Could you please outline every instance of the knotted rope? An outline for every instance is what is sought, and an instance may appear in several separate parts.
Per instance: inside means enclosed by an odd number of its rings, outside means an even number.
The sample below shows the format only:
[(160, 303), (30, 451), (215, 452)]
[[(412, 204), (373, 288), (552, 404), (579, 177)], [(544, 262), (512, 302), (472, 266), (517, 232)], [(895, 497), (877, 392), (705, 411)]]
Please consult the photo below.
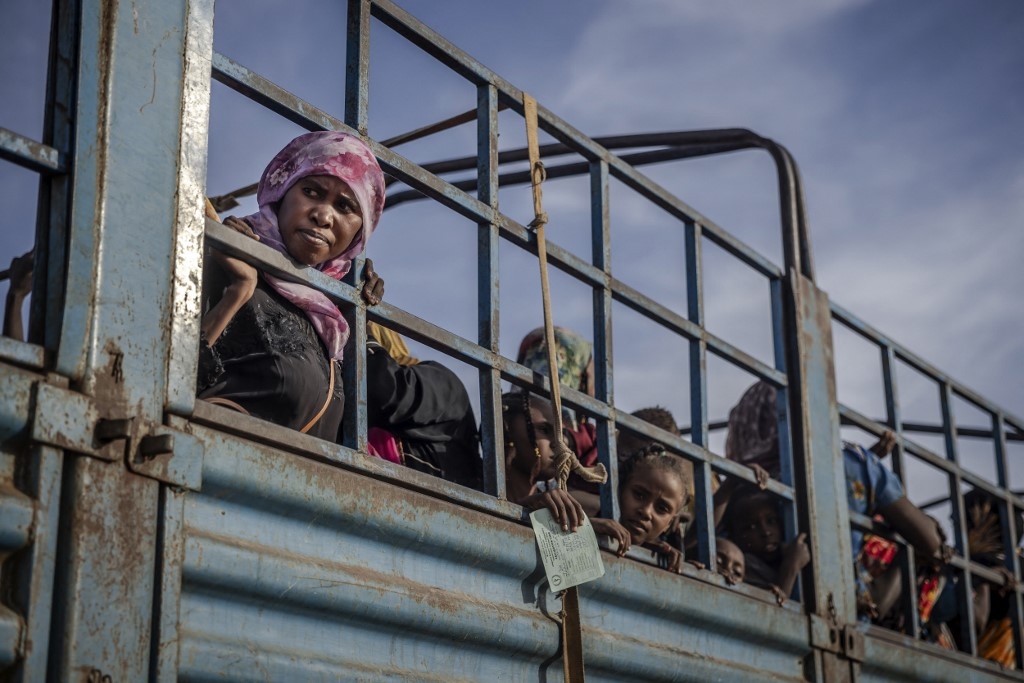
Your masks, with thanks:
[[(584, 467), (564, 440), (559, 375), (550, 300), (545, 233), (548, 216), (543, 210), (541, 184), (547, 175), (540, 159), (537, 131), (537, 102), (529, 95), (523, 92), (523, 99), (535, 216), (529, 225), (536, 233), (542, 292), (545, 339), (555, 426), (552, 446), (558, 487), (565, 490), (570, 473), (574, 472), (585, 481), (604, 484), (607, 480), (607, 470), (599, 463), (593, 467)], [(563, 656), (564, 683), (584, 683), (585, 679), (582, 645), (582, 631), (577, 587), (573, 586), (562, 593), (562, 624), (561, 633)]]
[(565, 489), (570, 473), (574, 473), (587, 482), (603, 484), (607, 481), (607, 471), (601, 463), (591, 467), (585, 467), (579, 461), (576, 454), (568, 447), (564, 440), (559, 375), (549, 286), (545, 232), (548, 217), (543, 208), (541, 183), (546, 179), (546, 171), (540, 159), (537, 129), (537, 102), (529, 95), (523, 92), (523, 99), (531, 177), (531, 182), (535, 217), (529, 224), (536, 234), (542, 293), (545, 341), (549, 370), (549, 375), (555, 423), (555, 438), (552, 444), (557, 481), (560, 488)]

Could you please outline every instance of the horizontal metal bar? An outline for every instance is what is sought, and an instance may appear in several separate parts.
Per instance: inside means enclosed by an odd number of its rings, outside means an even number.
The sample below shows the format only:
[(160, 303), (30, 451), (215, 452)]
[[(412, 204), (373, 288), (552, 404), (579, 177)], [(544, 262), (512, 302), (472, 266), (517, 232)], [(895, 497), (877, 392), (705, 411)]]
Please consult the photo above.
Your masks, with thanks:
[(998, 406), (950, 377), (932, 365), (835, 302), (829, 301), (833, 317), (855, 333), (882, 348), (891, 347), (899, 359), (936, 382), (949, 384), (955, 394), (980, 409), (994, 415), (998, 414), (1003, 416), (1005, 421), (1011, 423), (1019, 430), (1024, 430), (1024, 421), (1006, 412)]
[[(781, 268), (759, 254), (753, 249), (705, 217), (699, 215), (696, 211), (682, 205), (673, 207), (670, 213), (681, 220), (700, 220), (708, 239), (764, 276), (772, 278), (782, 278), (783, 272)], [(678, 155), (676, 148), (621, 156), (621, 161), (632, 166), (694, 155)], [(587, 161), (545, 167), (547, 180), (588, 174), (591, 164)], [(499, 176), (499, 186), (504, 187), (526, 184), (532, 181), (528, 170), (505, 173)], [(387, 198), (386, 208), (392, 208), (408, 201), (422, 198), (422, 194), (414, 190), (393, 192)], [(451, 182), (452, 186), (467, 192), (475, 191), (477, 184), (476, 177)], [(435, 162), (421, 167), (435, 173), (450, 171), (446, 166), (449, 162)], [(558, 150), (568, 150), (568, 145), (554, 144), (549, 146)]]
[(359, 301), (359, 293), (355, 288), (343, 282), (330, 277), (313, 268), (296, 266), (294, 262), (283, 254), (210, 218), (206, 218), (205, 227), (205, 236), (208, 243), (227, 254), (241, 259), (255, 266), (260, 270), (276, 277), (305, 284), (318, 290), (345, 304), (354, 305)]
[(67, 173), (67, 163), (65, 155), (53, 147), (36, 141), (5, 128), (0, 127), (0, 159), (5, 159), (30, 170), (48, 174)]
[[(267, 446), (302, 455), (311, 459), (362, 473), (383, 481), (388, 481), (406, 489), (420, 491), (471, 508), (491, 513), (513, 520), (524, 520), (524, 512), (521, 506), (385, 460), (358, 452), (294, 430), (202, 401), (197, 401), (191, 423), (245, 439), (256, 441)], [(197, 435), (210, 446), (216, 446), (217, 439), (222, 438), (197, 429)], [(186, 428), (189, 421), (182, 418), (170, 417), (170, 426), (180, 429)]]
[[(372, 12), (375, 17), (437, 60), (476, 85), (491, 84), (498, 90), (501, 102), (522, 113), (522, 92), (421, 23), (389, 0), (373, 2)], [(669, 134), (690, 144), (735, 145), (729, 151), (746, 147), (764, 149), (770, 153), (778, 168), (780, 179), (787, 178), (788, 187), (780, 187), (780, 193), (790, 192), (793, 196), (782, 198), (783, 207), (792, 202), (796, 209), (796, 226), (791, 230), (799, 233), (799, 252), (806, 265), (800, 271), (809, 278), (814, 278), (801, 189), (795, 163), (785, 147), (745, 129), (686, 132), (683, 139), (676, 133)], [(597, 143), (542, 106), (538, 106), (538, 126), (556, 139), (573, 147), (588, 161), (606, 161), (611, 172), (632, 187), (670, 211), (682, 211), (698, 222), (711, 225), (710, 221), (639, 173), (628, 164), (615, 157)], [(736, 241), (723, 231), (712, 228), (708, 235), (721, 241), (723, 246), (732, 244)], [(784, 234), (791, 229), (784, 226)]]
[[(1001, 499), (1010, 496), (1009, 501), (1019, 506), (1024, 506), (1024, 500), (1012, 492), (1005, 491), (978, 475), (963, 468), (946, 458), (939, 456), (929, 449), (908, 439), (897, 432), (897, 443), (902, 445), (905, 451), (932, 466), (948, 474), (957, 475), (972, 486), (979, 488)], [(839, 404), (839, 410), (841, 418), (879, 437), (884, 428), (877, 423), (844, 404)]]
[(493, 84), (502, 92), (521, 102), (523, 92), (486, 67), (394, 3), (387, 0), (374, 0), (371, 9), (371, 15), (453, 71), (476, 85)]
[(690, 321), (681, 315), (618, 280), (610, 278), (610, 287), (614, 299), (662, 326), (693, 341), (701, 340), (706, 343), (709, 351), (738, 367), (772, 383), (780, 388), (788, 386), (788, 380), (785, 374), (771, 367)]
[[(717, 431), (727, 429), (729, 424), (728, 420), (719, 420), (715, 421), (709, 421), (707, 427), (709, 432)], [(679, 433), (682, 435), (690, 434), (692, 431), (692, 427), (688, 425), (683, 425), (679, 427)]]
[[(845, 426), (857, 426), (877, 436), (881, 436), (881, 431), (889, 427), (884, 419), (876, 418), (869, 418), (847, 406), (840, 405), (840, 413), (841, 423)], [(900, 424), (901, 429), (907, 432), (945, 435), (945, 429), (940, 425), (905, 421)], [(957, 426), (955, 432), (958, 437), (965, 437), (985, 439), (993, 439), (997, 435), (990, 429), (979, 427), (967, 427)], [(1024, 442), (1024, 434), (1009, 430), (1003, 433), (1007, 441), (1017, 441)]]
[[(693, 462), (708, 462), (717, 471), (731, 477), (735, 477), (756, 485), (758, 481), (752, 469), (741, 463), (724, 458), (681, 437), (659, 428), (631, 414), (616, 412), (615, 421), (618, 426), (662, 444), (669, 450)], [(792, 488), (772, 478), (768, 484), (766, 490), (788, 501), (793, 501), (795, 495)]]
[(212, 60), (212, 78), (264, 107), (309, 130), (342, 130), (357, 135), (357, 131), (345, 125), (343, 121), (333, 117), (274, 83), (268, 79), (219, 53), (214, 52)]
[[(475, 108), (465, 112), (425, 126), (391, 137), (380, 142), (387, 147), (393, 147), (424, 138), (429, 136), (475, 120), (477, 116), (477, 111)], [(498, 108), (499, 112), (508, 106), (499, 104)], [(475, 163), (477, 158), (473, 157)]]
[(47, 366), (47, 352), (43, 347), (33, 344), (16, 340), (8, 337), (0, 336), (0, 359), (26, 367), (34, 369), (41, 369)]
[(890, 427), (883, 422), (876, 421), (843, 404), (839, 403), (839, 412), (841, 424), (845, 426), (855, 426), (875, 436), (880, 436)]

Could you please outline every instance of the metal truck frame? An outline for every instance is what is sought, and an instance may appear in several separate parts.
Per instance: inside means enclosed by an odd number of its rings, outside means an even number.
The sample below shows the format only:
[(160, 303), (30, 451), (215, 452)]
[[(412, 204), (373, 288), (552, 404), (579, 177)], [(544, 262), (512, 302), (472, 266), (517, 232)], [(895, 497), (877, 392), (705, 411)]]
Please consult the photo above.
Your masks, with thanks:
[[(30, 343), (0, 337), (0, 679), (15, 681), (327, 680), (559, 681), (559, 599), (547, 586), (522, 508), (505, 500), (500, 413), (501, 382), (547, 390), (531, 371), (499, 354), (498, 246), (503, 241), (536, 255), (535, 235), (498, 208), (498, 186), (523, 180), (502, 172), (497, 139), (499, 109), (522, 113), (522, 92), (387, 0), (349, 0), (345, 110), (339, 119), (213, 50), (213, 0), (55, 0), (46, 122), (42, 141), (0, 129), (0, 157), (40, 175), (39, 220)], [(841, 420), (876, 435), (891, 427), (899, 439), (892, 466), (899, 474), (912, 456), (948, 475), (961, 606), (969, 605), (972, 579), (1003, 583), (1002, 576), (969, 559), (964, 528), (963, 486), (985, 489), (1000, 501), (1005, 539), (1016, 539), (1015, 519), (1024, 501), (1008, 488), (1007, 440), (1022, 440), (1024, 422), (966, 388), (835, 303), (816, 287), (797, 166), (783, 146), (744, 130), (706, 131), (636, 139), (591, 139), (541, 106), (538, 126), (558, 142), (543, 153), (570, 151), (585, 159), (564, 169), (590, 176), (593, 249), (589, 260), (550, 244), (550, 263), (593, 291), (597, 398), (563, 389), (564, 402), (594, 418), (598, 427), (599, 457), (611, 474), (601, 505), (617, 513), (615, 429), (648, 435), (695, 464), (700, 560), (713, 570), (712, 478), (716, 473), (754, 481), (749, 470), (708, 450), (707, 359), (711, 354), (779, 388), (785, 472), (769, 488), (791, 509), (790, 527), (807, 532), (813, 561), (801, 578), (801, 602), (778, 607), (769, 594), (747, 587), (728, 588), (715, 572), (689, 567), (678, 577), (633, 557), (605, 556), (606, 576), (581, 588), (584, 656), (591, 681), (1022, 681), (1022, 676), (977, 657), (969, 608), (963, 652), (948, 652), (919, 641), (912, 599), (906, 635), (858, 624), (853, 594), (849, 525), (892, 533), (847, 511), (839, 445)], [(367, 140), (385, 171), (413, 194), (392, 193), (391, 206), (415, 196), (439, 203), (476, 225), (479, 336), (468, 340), (387, 303), (367, 309), (354, 286), (296, 268), (288, 259), (203, 217), (211, 78), (307, 129), (339, 129), (366, 135), (371, 27), (391, 29), (477, 88), (477, 156), (421, 167), (379, 141)], [(379, 321), (478, 370), (485, 491), (475, 491), (366, 456), (364, 353), (352, 352), (346, 365), (346, 444), (332, 444), (195, 400), (203, 241), (279, 276), (303, 281), (333, 297), (352, 322), (355, 349), (365, 349), (365, 321)], [(644, 162), (738, 150), (765, 149), (777, 164), (785, 263), (780, 268), (636, 170)], [(615, 408), (611, 357), (613, 301), (675, 333), (690, 359), (689, 438), (673, 436)], [(611, 269), (608, 194), (613, 177), (661, 208), (686, 236), (687, 310), (679, 313), (617, 280)], [(702, 246), (710, 241), (764, 277), (771, 291), (774, 362), (768, 365), (711, 333), (704, 326)], [(837, 403), (832, 353), (832, 325), (843, 325), (876, 346), (882, 358), (887, 414), (876, 420)], [(895, 364), (906, 364), (934, 382), (943, 403), (942, 425), (912, 425), (902, 420)], [(957, 440), (969, 437), (990, 440), (999, 469), (995, 484), (960, 467)], [(984, 428), (957, 429), (953, 401), (966, 402), (992, 418)], [(1021, 586), (1011, 592), (1017, 663), (1021, 669)], [(929, 429), (945, 435), (945, 453), (935, 453), (910, 438)], [(474, 181), (448, 181), (444, 174), (465, 167), (477, 170)], [(1015, 543), (1007, 551), (1010, 572), (1021, 577)], [(611, 150), (639, 144), (655, 149), (618, 156)]]

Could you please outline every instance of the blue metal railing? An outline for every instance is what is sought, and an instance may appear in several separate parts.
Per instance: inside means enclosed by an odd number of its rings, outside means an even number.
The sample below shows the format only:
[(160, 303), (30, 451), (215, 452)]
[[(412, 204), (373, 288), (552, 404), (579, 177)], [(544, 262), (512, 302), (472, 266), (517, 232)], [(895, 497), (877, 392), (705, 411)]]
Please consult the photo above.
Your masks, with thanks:
[[(524, 510), (506, 500), (500, 398), (503, 382), (548, 394), (548, 380), (502, 355), (499, 343), (499, 248), (537, 255), (536, 235), (499, 207), (498, 190), (524, 181), (523, 173), (502, 168), (523, 158), (518, 150), (498, 152), (499, 111), (522, 114), (522, 92), (388, 0), (349, 0), (344, 111), (339, 117), (212, 49), (213, 0), (140, 1), (129, 9), (112, 3), (57, 0), (47, 133), (39, 143), (0, 129), (0, 156), (46, 178), (37, 243), (48, 262), (38, 273), (33, 345), (0, 340), (1, 360), (30, 369), (4, 369), (4, 428), (33, 444), (17, 452), (36, 488), (0, 500), (18, 513), (16, 545), (35, 542), (42, 558), (33, 580), (47, 587), (26, 625), (38, 645), (67, 628), (67, 641), (31, 653), (36, 671), (57, 678), (98, 667), (115, 651), (120, 678), (161, 680), (225, 669), (223, 656), (266, 643), (256, 661), (286, 678), (299, 675), (287, 626), (310, 631), (360, 619), (385, 597), (393, 606), (357, 635), (393, 640), (405, 624), (414, 631), (408, 657), (374, 647), (382, 668), (407, 666), (439, 651), (435, 642), (468, 643), (486, 654), (458, 675), (482, 677), (501, 667), (499, 647), (514, 641), (521, 671), (548, 656), (537, 635), (552, 627), (532, 591), (529, 534), (517, 525)], [(1009, 488), (1007, 443), (1024, 433), (1021, 421), (969, 391), (835, 304), (817, 290), (798, 170), (786, 148), (742, 128), (591, 139), (542, 106), (539, 127), (556, 142), (543, 147), (545, 159), (573, 153), (577, 160), (548, 167), (549, 177), (588, 176), (591, 249), (588, 258), (549, 243), (550, 264), (592, 294), (596, 397), (566, 388), (562, 398), (597, 424), (598, 457), (612, 475), (600, 496), (605, 516), (618, 514), (616, 436), (620, 429), (658, 441), (695, 465), (697, 558), (714, 570), (713, 480), (718, 474), (754, 483), (752, 470), (711, 450), (708, 358), (779, 389), (782, 474), (767, 488), (787, 509), (787, 536), (807, 531), (813, 561), (801, 578), (800, 604), (777, 609), (768, 593), (742, 587), (728, 591), (714, 572), (687, 567), (681, 579), (627, 562), (609, 562), (612, 578), (584, 597), (595, 602), (588, 647), (598, 675), (675, 678), (683, 646), (703, 649), (687, 661), (700, 678), (764, 674), (776, 680), (899, 680), (902, 665), (940, 681), (951, 663), (907, 638), (895, 647), (874, 629), (865, 640), (856, 626), (846, 524), (893, 536), (871, 520), (846, 512), (837, 447), (840, 420), (874, 434), (891, 427), (899, 437), (892, 467), (903, 476), (912, 457), (940, 470), (950, 480), (961, 607), (967, 615), (973, 579), (1001, 584), (1002, 576), (970, 558), (961, 490), (966, 485), (989, 492), (1000, 502), (1005, 539), (1016, 539), (1015, 514), (1024, 504)], [(477, 290), (476, 337), (461, 336), (388, 302), (367, 309), (354, 286), (361, 260), (344, 283), (293, 265), (285, 256), (198, 215), (205, 169), (210, 77), (301, 128), (369, 132), (370, 24), (392, 30), (475, 88), (475, 120), (476, 156), (421, 164), (395, 151), (404, 138), (368, 142), (392, 182), (389, 207), (422, 197), (475, 225)], [(333, 444), (195, 400), (194, 372), (203, 242), (282, 278), (301, 281), (329, 295), (350, 320), (355, 351), (347, 355), (344, 444)], [(485, 481), (479, 492), (366, 455), (365, 355), (367, 320), (375, 321), (476, 370)], [(767, 150), (776, 164), (784, 264), (779, 267), (641, 173), (642, 164), (750, 149)], [(689, 428), (677, 437), (620, 410), (615, 401), (612, 315), (618, 304), (668, 333), (688, 366)], [(612, 268), (610, 186), (615, 180), (660, 209), (684, 237), (685, 310), (675, 310), (623, 281)], [(704, 246), (711, 242), (766, 282), (770, 293), (772, 356), (768, 362), (706, 329)], [(844, 325), (879, 347), (888, 415), (875, 420), (836, 402), (829, 325)], [(902, 419), (895, 368), (901, 362), (930, 378), (940, 390), (946, 451), (942, 456), (910, 439), (921, 427)], [(957, 425), (953, 411), (958, 399), (989, 415), (998, 481), (990, 482), (959, 462), (956, 439), (986, 432)], [(132, 449), (153, 430), (179, 439), (173, 457), (203, 471), (202, 480), (175, 481), (173, 471), (142, 477)], [(174, 240), (154, 240), (137, 254), (123, 247), (142, 220), (110, 197), (149, 191), (141, 213)], [(158, 138), (169, 150), (177, 137), (176, 155), (139, 161), (129, 150)], [(4, 619), (4, 663), (18, 659), (18, 619)], [(97, 419), (129, 425), (118, 443), (100, 442)], [(524, 593), (522, 604), (503, 604), (488, 591), (511, 583)], [(986, 681), (1004, 675), (984, 662), (951, 660)], [(1021, 588), (1011, 595), (1019, 666), (1021, 655)], [(137, 102), (136, 78), (152, 78), (154, 102)], [(257, 635), (219, 632), (225, 614)], [(34, 415), (40, 395), (62, 408), (40, 420)], [(919, 636), (914, 601), (907, 599), (908, 635)], [(977, 652), (969, 615), (962, 630), (965, 651)], [(1021, 577), (1016, 547), (1006, 541), (1010, 570)], [(627, 638), (638, 625), (652, 642)], [(450, 180), (449, 174), (475, 170), (475, 178)], [(905, 552), (904, 571), (914, 577), (914, 559)], [(17, 469), (4, 450), (4, 475)]]
[[(599, 458), (612, 474), (602, 493), (602, 510), (617, 518), (615, 436), (620, 427), (655, 440), (696, 465), (699, 507), (698, 560), (714, 567), (711, 480), (714, 472), (755, 482), (750, 469), (707, 450), (707, 354), (713, 354), (756, 378), (769, 381), (787, 395), (784, 271), (704, 216), (642, 175), (627, 159), (641, 163), (666, 157), (665, 151), (619, 158), (604, 146), (636, 146), (640, 136), (597, 140), (588, 138), (542, 107), (539, 112), (540, 128), (560, 142), (544, 147), (545, 154), (576, 153), (587, 161), (551, 169), (557, 174), (587, 173), (591, 181), (592, 259), (586, 260), (555, 244), (547, 245), (551, 265), (592, 290), (596, 370), (596, 399), (567, 388), (564, 402), (597, 420)], [(497, 152), (498, 109), (507, 108), (521, 113), (521, 92), (390, 2), (350, 3), (346, 111), (344, 122), (221, 54), (213, 55), (213, 79), (304, 128), (365, 131), (369, 66), (365, 43), (371, 17), (377, 19), (474, 84), (478, 91), (478, 156), (420, 165), (371, 140), (369, 144), (392, 180), (412, 189), (390, 193), (389, 207), (419, 196), (438, 203), (478, 224), (478, 339), (467, 340), (386, 303), (366, 310), (350, 283), (338, 283), (288, 267), (283, 260), (208, 222), (207, 242), (284, 277), (304, 281), (334, 297), (351, 318), (356, 350), (364, 348), (364, 320), (375, 320), (478, 370), (486, 493), (504, 498), (504, 464), (501, 458), (500, 392), (502, 380), (547, 393), (547, 381), (501, 355), (498, 346), (498, 244), (501, 239), (535, 256), (537, 247), (533, 233), (497, 208), (498, 187), (522, 182), (517, 174), (499, 174), (500, 163), (519, 161), (520, 152)], [(690, 439), (668, 434), (614, 408), (611, 357), (611, 303), (621, 303), (674, 335), (689, 350), (691, 423)], [(611, 266), (607, 185), (613, 177), (662, 209), (686, 234), (687, 311), (675, 312), (613, 276)], [(770, 366), (704, 328), (703, 307), (702, 245), (707, 239), (767, 279), (771, 292), (775, 363)], [(811, 276), (811, 259), (798, 176), (792, 158), (782, 146), (748, 131), (738, 129), (643, 136), (647, 144), (667, 145), (675, 158), (757, 148), (766, 149), (777, 162), (787, 264)], [(359, 352), (347, 363), (346, 388), (355, 394), (347, 406), (365, 406), (364, 358)], [(346, 447), (365, 452), (366, 416), (363, 410), (349, 408), (345, 426)], [(795, 533), (795, 496), (788, 456), (783, 478), (769, 483), (769, 490), (787, 502), (790, 531)], [(419, 484), (471, 505), (482, 506), (479, 495), (437, 482)], [(475, 168), (478, 178), (450, 183), (438, 174)], [(788, 419), (780, 437), (789, 442)]]
[(39, 175), (38, 209), (34, 228), (36, 257), (26, 344), (0, 337), (0, 357), (27, 367), (42, 368), (47, 365), (46, 349), (56, 348), (63, 316), (64, 270), (66, 260), (67, 226), (70, 203), (69, 188), (73, 159), (74, 95), (78, 5), (72, 0), (55, 0), (52, 10), (49, 61), (41, 140), (36, 140), (0, 126), (0, 158)]
[[(1006, 441), (1024, 439), (1024, 421), (1011, 415), (956, 381), (839, 305), (831, 303), (833, 323), (852, 331), (875, 346), (880, 354), (887, 416), (879, 420), (872, 419), (843, 404), (838, 405), (843, 422), (877, 436), (887, 429), (895, 431), (897, 444), (892, 455), (892, 469), (905, 481), (912, 476), (912, 464), (923, 463), (943, 473), (947, 480), (947, 491), (920, 505), (925, 510), (943, 502), (950, 504), (954, 536), (952, 540), (955, 553), (950, 564), (957, 582), (958, 613), (963, 615), (959, 636), (962, 649), (977, 654), (977, 636), (974, 620), (973, 593), (976, 580), (990, 582), (994, 590), (1009, 591), (1017, 667), (1022, 667), (1022, 593), (1024, 585), (1020, 583), (1020, 557), (1017, 540), (1022, 530), (1016, 528), (1017, 513), (1024, 510), (1024, 500), (1011, 487)], [(963, 494), (967, 486), (986, 493), (994, 499), (998, 508), (1007, 568), (1019, 583), (1007, 585), (1006, 579), (991, 568), (971, 559), (968, 538), (968, 526)], [(939, 398), (942, 423), (935, 426), (904, 421), (897, 379), (897, 364), (906, 365), (930, 382)], [(964, 437), (986, 439), (991, 445), (996, 467), (996, 481), (992, 482), (960, 464), (958, 440)], [(991, 424), (987, 429), (964, 429), (958, 426), (954, 408), (954, 398), (990, 416)], [(910, 633), (916, 638), (921, 634), (916, 600), (904, 600), (905, 619)], [(943, 435), (944, 453), (940, 454), (912, 440), (913, 435), (930, 433)], [(893, 536), (866, 517), (852, 520), (861, 530), (878, 532), (889, 538)], [(903, 570), (910, 578), (916, 575), (913, 552), (903, 552)], [(914, 594), (914, 589), (904, 593)]]

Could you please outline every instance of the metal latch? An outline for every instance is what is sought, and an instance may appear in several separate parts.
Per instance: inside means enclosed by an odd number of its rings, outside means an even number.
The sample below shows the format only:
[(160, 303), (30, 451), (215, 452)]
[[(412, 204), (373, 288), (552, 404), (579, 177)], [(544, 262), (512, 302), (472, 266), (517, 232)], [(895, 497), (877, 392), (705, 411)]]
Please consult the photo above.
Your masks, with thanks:
[(35, 385), (35, 412), (31, 433), (32, 439), (40, 443), (109, 461), (124, 459), (130, 471), (170, 484), (194, 490), (200, 490), (204, 449), (201, 441), (187, 432), (133, 417), (102, 417), (91, 397), (38, 381)]
[(35, 408), (30, 437), (36, 442), (110, 461), (123, 457), (123, 446), (112, 443), (128, 436), (128, 421), (110, 421), (101, 419), (98, 411), (90, 397), (42, 382), (37, 382), (34, 387), (35, 399)]
[(864, 662), (864, 634), (858, 629), (857, 625), (851, 625), (847, 624), (841, 631), (842, 637), (842, 650), (847, 659), (859, 662)]
[(132, 439), (131, 447), (126, 458), (128, 467), (134, 472), (170, 484), (197, 491), (201, 488), (203, 462), (205, 450), (203, 443), (197, 438), (185, 432), (163, 425), (153, 425)]
[(813, 648), (841, 655), (850, 660), (864, 662), (864, 635), (856, 624), (840, 626), (832, 621), (815, 614), (809, 614), (811, 643)]

